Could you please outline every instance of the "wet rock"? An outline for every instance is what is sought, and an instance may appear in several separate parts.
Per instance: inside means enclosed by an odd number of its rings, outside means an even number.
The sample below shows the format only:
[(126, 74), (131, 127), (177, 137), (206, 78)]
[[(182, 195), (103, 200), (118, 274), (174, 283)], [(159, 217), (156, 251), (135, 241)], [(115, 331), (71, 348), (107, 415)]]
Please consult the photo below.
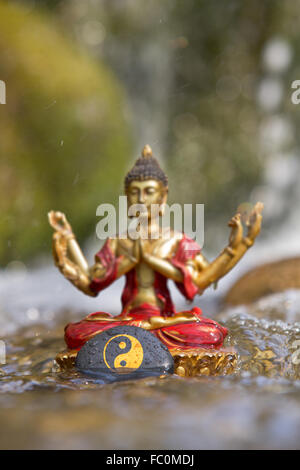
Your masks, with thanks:
[(79, 352), (77, 356), (75, 365), (81, 373), (110, 382), (140, 378), (150, 376), (155, 376), (173, 373), (174, 366), (172, 357), (167, 348), (152, 334), (141, 328), (133, 326), (118, 326), (105, 331), (97, 335), (86, 342)]
[(265, 264), (251, 270), (239, 279), (228, 292), (224, 299), (224, 303), (232, 305), (249, 304), (262, 297), (289, 289), (300, 289), (300, 258), (295, 258), (285, 259), (278, 261)]

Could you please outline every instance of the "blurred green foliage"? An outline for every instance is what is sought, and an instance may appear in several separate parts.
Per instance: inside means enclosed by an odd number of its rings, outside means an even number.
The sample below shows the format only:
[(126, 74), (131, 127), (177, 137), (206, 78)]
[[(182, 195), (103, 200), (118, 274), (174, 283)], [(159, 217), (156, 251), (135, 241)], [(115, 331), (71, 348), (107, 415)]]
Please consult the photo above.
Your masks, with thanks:
[[(237, 1), (223, 2), (202, 0), (184, 2), (176, 1), (172, 11), (174, 18), (173, 39), (175, 76), (174, 89), (179, 91), (170, 103), (170, 116), (169, 139), (172, 142), (170, 164), (174, 181), (183, 202), (204, 202), (207, 206), (206, 218), (214, 219), (225, 212), (227, 216), (235, 210), (240, 202), (249, 199), (251, 191), (260, 181), (262, 166), (261, 156), (255, 138), (259, 131), (260, 113), (255, 101), (255, 84), (259, 70), (260, 52), (272, 14), (273, 8), (270, 2), (243, 2)], [(184, 187), (184, 179), (190, 183)]]
[(290, 206), (299, 207), (298, 183), (295, 178), (300, 169), (298, 126), (299, 114), (297, 107), (291, 104), (291, 81), (299, 77), (299, 0), (230, 0), (223, 2), (216, 0), (151, 0), (144, 2), (129, 0), (61, 0), (56, 9), (57, 16), (75, 40), (86, 48), (97, 58), (105, 58), (112, 66), (126, 87), (135, 112), (136, 141), (140, 144), (147, 142), (153, 146), (155, 154), (160, 157), (169, 174), (171, 202), (192, 203), (205, 203), (206, 245), (216, 244), (218, 236), (224, 237), (225, 224), (240, 204), (261, 200), (265, 203), (263, 235), (267, 228), (279, 227), (290, 213)]
[[(77, 233), (83, 237), (94, 231), (95, 209), (100, 202), (114, 202), (120, 191), (122, 176), (144, 144), (149, 143), (169, 175), (170, 187), (170, 202), (205, 203), (206, 244), (209, 248), (218, 243), (218, 236), (224, 237), (225, 224), (240, 203), (259, 200), (265, 201), (264, 228), (281, 223), (299, 204), (297, 176), (300, 170), (298, 125), (300, 121), (298, 108), (291, 103), (291, 81), (300, 78), (299, 0), (230, 0), (223, 2), (216, 0), (151, 0), (144, 2), (132, 0), (22, 0), (10, 2), (0, 1), (0, 79), (7, 81), (8, 95), (7, 105), (1, 107), (0, 171), (1, 215), (0, 251), (4, 260), (30, 254), (44, 248), (50, 232), (42, 217), (50, 207), (66, 211)], [(124, 104), (123, 87), (131, 107), (130, 123), (137, 151), (132, 152)], [(122, 89), (110, 71), (102, 64), (108, 64), (122, 84)]]
[[(172, 8), (174, 71), (174, 90), (178, 90), (170, 104), (170, 122), (168, 139), (171, 143), (171, 156), (169, 162), (177, 193), (181, 194), (181, 202), (204, 202), (206, 206), (206, 220), (211, 223), (223, 220), (236, 210), (239, 204), (248, 201), (255, 203), (258, 196), (264, 198), (266, 191), (254, 191), (260, 185), (265, 185), (266, 162), (273, 157), (265, 145), (265, 138), (262, 131), (264, 124), (274, 114), (281, 114), (282, 103), (267, 111), (260, 102), (260, 87), (266, 77), (271, 76), (264, 62), (264, 54), (268, 43), (276, 39), (287, 41), (290, 34), (281, 28), (288, 23), (283, 3), (277, 0), (262, 0), (220, 2), (216, 0), (189, 0), (185, 2), (174, 1)], [(290, 101), (288, 81), (283, 94), (284, 101)], [(272, 149), (273, 155), (284, 150), (278, 146)], [(283, 91), (283, 73), (280, 73), (280, 85)], [(211, 233), (216, 231), (214, 224)]]
[[(216, 233), (216, 225), (222, 227), (241, 203), (251, 200), (253, 189), (263, 182), (264, 156), (259, 140), (261, 119), (263, 114), (257, 102), (257, 88), (263, 73), (261, 64), (263, 47), (277, 25), (277, 19), (280, 14), (280, 1), (254, 0), (250, 2), (209, 0), (166, 1), (152, 0), (146, 3), (133, 0), (101, 0), (89, 1), (84, 4), (76, 0), (62, 0), (57, 10), (58, 17), (77, 41), (98, 57), (103, 57), (110, 63), (125, 85), (138, 115), (136, 125), (138, 142), (144, 136), (168, 172), (170, 184), (170, 202), (191, 203), (205, 203), (206, 228), (212, 227), (211, 233)], [(93, 43), (87, 34), (88, 28), (103, 30), (101, 41)]]
[(52, 18), (36, 11), (29, 11), (20, 5), (9, 2), (0, 1), (0, 78), (6, 82), (7, 92), (7, 104), (0, 107), (0, 257), (2, 265), (11, 259), (26, 258), (51, 246), (51, 230), (47, 221), (47, 212), (52, 209), (64, 211), (80, 238), (91, 234), (94, 230), (96, 206), (102, 202), (113, 202), (121, 186), (128, 156), (132, 154), (130, 129), (126, 121), (126, 104), (122, 88), (111, 71), (100, 61), (96, 62), (73, 45), (64, 35)]
[[(158, 107), (166, 120), (165, 133), (157, 126), (153, 141), (164, 139), (159, 149), (163, 151), (170, 182), (170, 197), (173, 203), (206, 203), (206, 220), (218, 223), (218, 218), (229, 217), (239, 203), (249, 199), (252, 189), (261, 182), (263, 162), (257, 139), (259, 132), (261, 113), (256, 101), (256, 87), (260, 74), (261, 51), (279, 6), (276, 2), (254, 0), (250, 2), (209, 0), (165, 1), (152, 0), (146, 3), (124, 0), (121, 7), (118, 1), (98, 0), (81, 9), (75, 7), (73, 1), (63, 1), (64, 21), (69, 13), (70, 28), (92, 18), (100, 20), (110, 35), (103, 45), (102, 50), (125, 81), (129, 90), (155, 112)], [(135, 76), (124, 73), (128, 69), (123, 60), (120, 68), (121, 57), (126, 56), (130, 67), (134, 66)], [(118, 48), (110, 46), (113, 42), (119, 44)], [(139, 63), (134, 62), (133, 56), (139, 59)], [(148, 60), (149, 64), (148, 70), (144, 63)], [(168, 63), (168, 68), (163, 66), (164, 61)], [(162, 101), (157, 102), (158, 95)]]

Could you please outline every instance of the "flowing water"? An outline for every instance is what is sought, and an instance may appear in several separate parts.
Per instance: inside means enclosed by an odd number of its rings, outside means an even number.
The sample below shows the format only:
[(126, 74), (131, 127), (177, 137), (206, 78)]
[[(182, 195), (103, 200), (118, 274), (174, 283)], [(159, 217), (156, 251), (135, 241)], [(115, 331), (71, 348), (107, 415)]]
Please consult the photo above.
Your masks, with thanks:
[[(228, 327), (230, 333), (226, 343), (235, 347), (240, 355), (236, 372), (232, 376), (187, 378), (175, 376), (142, 379), (138, 381), (104, 384), (82, 376), (74, 370), (66, 372), (59, 371), (54, 362), (56, 353), (64, 349), (63, 328), (66, 323), (105, 306), (116, 314), (119, 308), (119, 292), (122, 286), (119, 281), (97, 300), (86, 298), (60, 277), (54, 268), (46, 267), (26, 272), (18, 266), (18, 271), (4, 271), (1, 276), (1, 296), (2, 300), (1, 329), (6, 348), (6, 363), (0, 366), (0, 448), (52, 448), (87, 449), (92, 448), (115, 449), (142, 448), (198, 448), (203, 449), (300, 448), (300, 291), (287, 291), (261, 300), (252, 305), (224, 309), (220, 302), (222, 291), (210, 291), (197, 301), (207, 316), (212, 316)], [(185, 306), (174, 292), (177, 307)]]
[[(20, 262), (12, 262), (0, 275), (0, 448), (123, 449), (195, 448), (204, 449), (284, 449), (300, 448), (300, 291), (288, 291), (268, 297), (246, 307), (224, 308), (221, 302), (222, 296), (231, 283), (246, 270), (259, 263), (287, 256), (299, 256), (300, 186), (296, 180), (299, 173), (299, 157), (285, 152), (286, 142), (294, 142), (298, 129), (276, 109), (273, 114), (260, 103), (262, 116), (261, 136), (263, 151), (269, 158), (264, 184), (251, 195), (251, 200), (267, 201), (263, 220), (290, 212), (289, 220), (279, 224), (271, 241), (257, 242), (237, 268), (224, 279), (216, 292), (210, 290), (193, 303), (202, 307), (205, 315), (216, 319), (230, 329), (226, 344), (235, 347), (239, 355), (238, 367), (232, 376), (185, 378), (176, 376), (142, 379), (137, 381), (105, 384), (83, 377), (75, 371), (59, 372), (54, 361), (56, 353), (64, 349), (63, 332), (64, 325), (98, 309), (117, 314), (121, 307), (119, 299), (123, 281), (115, 283), (97, 299), (88, 298), (68, 284), (48, 261), (41, 267), (29, 269)], [(172, 58), (167, 55), (168, 41), (158, 41), (158, 34), (163, 34), (170, 23), (161, 19), (165, 26), (154, 30), (154, 35), (145, 37), (140, 47), (113, 44), (110, 61), (122, 66), (132, 83), (128, 85), (134, 113), (138, 148), (150, 141), (163, 150), (168, 120), (162, 111), (169, 94), (164, 91), (172, 80)], [(264, 64), (265, 84), (272, 78), (284, 89), (284, 76), (274, 72)], [(173, 289), (173, 296), (177, 310), (188, 307)], [(136, 76), (142, 77), (144, 86), (138, 90)], [(275, 66), (278, 61), (278, 48), (275, 57)], [(94, 12), (88, 16), (94, 20)], [(291, 47), (285, 41), (284, 48)], [(160, 86), (164, 76), (164, 87)], [(83, 23), (80, 16), (80, 30)]]

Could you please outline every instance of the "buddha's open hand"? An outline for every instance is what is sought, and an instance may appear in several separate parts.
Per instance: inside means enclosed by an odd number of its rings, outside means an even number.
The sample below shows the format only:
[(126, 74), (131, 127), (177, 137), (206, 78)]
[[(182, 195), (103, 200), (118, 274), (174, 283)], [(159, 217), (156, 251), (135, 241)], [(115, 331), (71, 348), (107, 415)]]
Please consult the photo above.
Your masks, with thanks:
[(253, 244), (257, 235), (259, 234), (261, 226), (262, 218), (261, 214), (263, 207), (263, 203), (257, 203), (254, 207), (246, 223), (248, 230), (247, 236), (244, 236), (243, 232), (243, 228), (241, 220), (241, 215), (238, 213), (230, 220), (228, 224), (231, 228), (231, 232), (228, 245), (217, 258), (207, 265), (204, 269), (199, 272), (194, 274), (194, 281), (200, 292), (203, 292), (207, 287), (216, 282), (231, 270), (239, 261), (245, 253)]
[(231, 227), (231, 231), (228, 248), (233, 251), (237, 249), (241, 242), (245, 243), (247, 246), (251, 246), (259, 233), (261, 228), (263, 204), (259, 201), (254, 207), (248, 218), (246, 222), (246, 226), (248, 227), (248, 232), (246, 237), (243, 237), (243, 228), (241, 220), (241, 215), (238, 213), (229, 221), (228, 226)]
[(242, 239), (243, 235), (243, 227), (241, 221), (241, 216), (238, 212), (236, 215), (232, 217), (232, 219), (228, 222), (228, 226), (231, 227), (231, 233), (229, 239), (229, 247), (233, 250), (238, 246)]
[(248, 231), (247, 238), (253, 242), (259, 233), (261, 228), (262, 216), (262, 211), (264, 206), (262, 202), (257, 202), (252, 211), (246, 224), (248, 228)]
[(56, 232), (59, 232), (67, 237), (68, 236), (72, 236), (73, 232), (71, 226), (67, 220), (65, 214), (61, 212), (57, 211), (50, 211), (48, 214), (48, 219), (50, 224)]
[(97, 295), (89, 289), (90, 280), (88, 274), (78, 263), (69, 258), (68, 250), (69, 248), (69, 243), (75, 243), (75, 238), (71, 226), (62, 212), (56, 211), (50, 211), (48, 214), (48, 219), (50, 224), (54, 230), (52, 248), (53, 246), (53, 255), (55, 263), (63, 275), (79, 289), (89, 295), (94, 296)]

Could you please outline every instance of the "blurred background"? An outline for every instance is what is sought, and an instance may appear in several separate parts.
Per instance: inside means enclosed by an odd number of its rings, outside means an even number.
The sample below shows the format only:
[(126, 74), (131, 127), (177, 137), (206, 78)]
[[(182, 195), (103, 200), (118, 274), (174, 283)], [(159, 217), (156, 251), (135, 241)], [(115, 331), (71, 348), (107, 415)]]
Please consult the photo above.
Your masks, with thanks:
[(170, 202), (205, 203), (206, 246), (209, 250), (217, 248), (227, 232), (226, 223), (240, 204), (246, 211), (249, 204), (261, 199), (265, 204), (263, 237), (283, 227), (289, 219), (299, 219), (299, 190), (298, 177), (300, 166), (298, 124), (300, 117), (299, 108), (291, 102), (291, 83), (300, 77), (299, 58), (299, 1), (235, 1), (221, 3), (216, 0), (161, 1), (138, 2), (134, 0), (30, 0), (8, 1), (0, 0), (0, 79), (6, 83), (6, 105), (0, 105), (1, 138), (0, 143), (0, 262), (2, 267), (15, 260), (27, 263), (41, 253), (49, 253), (51, 234), (45, 214), (52, 208), (66, 212), (81, 242), (95, 235), (95, 209), (101, 202), (115, 202), (123, 189), (123, 177), (145, 143), (149, 143), (169, 175), (170, 185)]
[[(275, 292), (300, 285), (300, 135), (300, 105), (292, 104), (293, 82), (300, 79), (300, 0), (184, 0), (0, 0), (0, 93), (6, 83), (6, 104), (0, 104), (0, 339), (5, 340), (7, 363), (0, 366), (0, 406), (1, 448), (299, 448), (300, 437), (300, 351), (300, 290)], [(97, 299), (88, 298), (68, 283), (55, 268), (51, 256), (52, 231), (46, 218), (51, 208), (65, 212), (90, 262), (101, 244), (94, 233), (97, 225), (96, 208), (101, 203), (115, 203), (123, 190), (123, 178), (147, 142), (169, 176), (170, 203), (205, 203), (205, 233), (204, 252), (211, 260), (228, 243), (228, 221), (237, 210), (246, 213), (257, 200), (265, 204), (262, 232), (254, 246), (233, 271), (221, 281), (217, 292), (210, 289), (195, 300), (208, 318), (213, 316), (228, 327), (227, 345), (237, 348), (240, 366), (232, 377), (181, 379), (175, 376), (110, 387), (92, 383), (72, 372), (60, 374), (52, 367), (55, 354), (64, 348), (63, 325), (99, 309), (119, 314), (123, 280), (119, 280)], [(262, 263), (290, 256), (298, 257), (292, 266), (289, 262), (287, 280), (282, 289), (283, 270), (271, 268), (259, 278), (252, 276), (252, 287), (273, 278), (275, 294), (250, 305), (226, 309), (221, 302), (223, 294), (242, 273)], [(190, 307), (171, 286), (177, 310)]]

